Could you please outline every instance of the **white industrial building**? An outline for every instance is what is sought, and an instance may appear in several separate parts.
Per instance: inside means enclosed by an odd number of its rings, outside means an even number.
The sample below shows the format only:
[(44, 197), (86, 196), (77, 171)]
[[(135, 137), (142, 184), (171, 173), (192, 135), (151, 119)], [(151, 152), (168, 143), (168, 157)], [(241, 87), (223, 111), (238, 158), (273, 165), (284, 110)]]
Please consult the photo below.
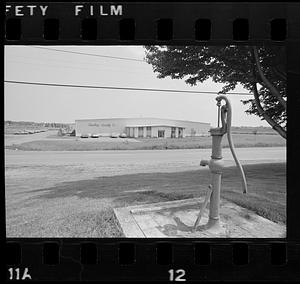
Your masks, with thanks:
[(96, 135), (105, 136), (118, 135), (125, 133), (127, 137), (140, 138), (179, 138), (191, 136), (205, 136), (209, 135), (210, 124), (208, 123), (188, 121), (156, 118), (108, 118), (104, 119), (87, 119), (75, 120), (75, 126), (76, 136), (87, 135)]

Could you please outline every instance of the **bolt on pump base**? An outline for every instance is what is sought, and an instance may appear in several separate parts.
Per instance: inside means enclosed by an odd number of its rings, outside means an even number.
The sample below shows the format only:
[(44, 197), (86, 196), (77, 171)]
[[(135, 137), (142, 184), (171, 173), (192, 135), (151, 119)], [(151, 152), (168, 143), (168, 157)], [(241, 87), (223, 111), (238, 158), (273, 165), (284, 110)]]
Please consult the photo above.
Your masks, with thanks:
[[(230, 102), (226, 96), (221, 95), (216, 98), (218, 109), (218, 127), (209, 129), (212, 137), (212, 154), (210, 160), (201, 160), (200, 165), (203, 166), (209, 166), (211, 177), (211, 183), (208, 187), (207, 193), (196, 221), (194, 225), (194, 231), (199, 230), (214, 234), (222, 234), (226, 232), (220, 222), (220, 213), (219, 215), (220, 205), (221, 179), (224, 163), (222, 159), (222, 141), (223, 135), (227, 133), (229, 145), (232, 154), (241, 175), (243, 188), (243, 192), (247, 193), (247, 185), (243, 169), (236, 156), (231, 134), (231, 123), (232, 111)], [(209, 200), (209, 218), (207, 223), (198, 227), (198, 225), (203, 214), (204, 210), (207, 204)], [(220, 117), (221, 116), (222, 127), (219, 127)], [(221, 101), (225, 100), (225, 105), (221, 106)]]

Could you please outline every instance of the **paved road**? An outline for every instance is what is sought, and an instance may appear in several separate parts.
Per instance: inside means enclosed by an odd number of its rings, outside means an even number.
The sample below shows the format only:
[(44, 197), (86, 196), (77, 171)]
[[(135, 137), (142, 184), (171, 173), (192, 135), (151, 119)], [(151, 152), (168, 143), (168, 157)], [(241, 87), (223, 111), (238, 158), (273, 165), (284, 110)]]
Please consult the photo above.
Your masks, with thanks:
[[(119, 151), (23, 151), (5, 150), (5, 167), (6, 185), (10, 184), (16, 186), (18, 182), (28, 183), (28, 186), (35, 187), (51, 186), (60, 182), (87, 179), (103, 176), (108, 176), (137, 173), (158, 172), (171, 172), (200, 169), (199, 163), (201, 159), (210, 159), (211, 149), (182, 149), (178, 150), (151, 150)], [(286, 147), (265, 147), (261, 148), (240, 148), (236, 149), (237, 155), (242, 164), (270, 162), (280, 162), (285, 161), (286, 153)], [(234, 164), (229, 148), (223, 149), (223, 154), (225, 165), (230, 166)]]

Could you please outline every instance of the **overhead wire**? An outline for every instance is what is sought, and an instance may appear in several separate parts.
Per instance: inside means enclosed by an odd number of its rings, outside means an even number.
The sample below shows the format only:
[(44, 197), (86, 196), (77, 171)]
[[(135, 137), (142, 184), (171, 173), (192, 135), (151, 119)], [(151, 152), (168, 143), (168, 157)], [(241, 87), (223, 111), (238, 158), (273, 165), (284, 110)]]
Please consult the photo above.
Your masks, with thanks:
[[(106, 89), (117, 90), (138, 91), (159, 92), (164, 92), (183, 93), (204, 94), (216, 94), (219, 92), (207, 91), (193, 91), (185, 90), (165, 89), (145, 88), (125, 87), (103, 86), (84, 85), (64, 84), (53, 83), (33, 82), (24, 81), (8, 80), (4, 80), (5, 83), (13, 84), (34, 85), (39, 86), (60, 87), (76, 88), (95, 89)], [(249, 95), (253, 95), (249, 93), (235, 92), (229, 92), (225, 94), (234, 95)]]
[(29, 47), (39, 49), (41, 49), (53, 51), (66, 53), (82, 55), (89, 56), (99, 57), (106, 58), (122, 60), (134, 61), (139, 62), (145, 62), (145, 60), (131, 58), (125, 57), (112, 56), (97, 54), (89, 53), (79, 52), (63, 50), (59, 49), (51, 48), (42, 47), (32, 46), (27, 46)]
[[(161, 92), (185, 93), (204, 94), (215, 94), (219, 92), (201, 91), (176, 90), (174, 89), (165, 89), (143, 88), (123, 87), (105, 86), (101, 86), (81, 85), (65, 84), (49, 83), (33, 82), (29, 82), (10, 80), (5, 80), (4, 82), (13, 84), (36, 85), (40, 86), (61, 87), (76, 88), (99, 89), (124, 90), (140, 91)], [(52, 48), (33, 46), (28, 46), (28, 47), (47, 50), (74, 54), (90, 56), (106, 58), (122, 60), (134, 61), (141, 62), (145, 62), (145, 60), (136, 59), (132, 58), (111, 56), (98, 54), (85, 53), (81, 52), (70, 51)], [(228, 92), (225, 94), (234, 95), (247, 95), (252, 96), (252, 93), (232, 92)]]
[[(97, 68), (97, 65), (94, 66), (88, 65), (88, 67), (82, 67), (83, 64), (80, 64), (80, 68), (79, 66), (71, 66), (61, 65), (51, 64), (39, 62), (31, 62), (19, 60), (13, 60), (7, 59), (8, 62), (12, 62), (18, 64), (26, 64), (42, 66), (48, 68), (48, 67), (53, 68), (65, 68), (75, 70), (94, 70), (110, 72), (125, 72), (119, 68), (109, 68), (105, 66), (106, 67)], [(127, 70), (126, 73), (129, 74), (140, 74), (139, 68), (134, 68), (134, 70)]]

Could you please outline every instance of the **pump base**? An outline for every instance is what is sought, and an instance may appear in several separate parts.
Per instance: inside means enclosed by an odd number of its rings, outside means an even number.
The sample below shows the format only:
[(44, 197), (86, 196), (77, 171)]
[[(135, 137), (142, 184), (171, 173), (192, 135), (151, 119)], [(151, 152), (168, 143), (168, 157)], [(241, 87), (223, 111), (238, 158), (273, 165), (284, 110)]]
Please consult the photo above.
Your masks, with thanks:
[(209, 221), (208, 210), (205, 210), (199, 224), (193, 232), (195, 220), (199, 214), (199, 207), (204, 201), (204, 197), (181, 200), (168, 201), (137, 205), (126, 207), (122, 207), (114, 208), (115, 214), (126, 237), (137, 238), (196, 238), (200, 239), (205, 238), (286, 238), (286, 226), (281, 224), (275, 223), (258, 215), (254, 212), (226, 200), (221, 200), (220, 221), (213, 220)]
[(222, 225), (220, 221), (220, 219), (215, 220), (210, 218), (206, 224), (205, 225), (201, 225), (196, 228), (196, 231), (204, 232), (208, 234), (217, 235), (222, 235), (222, 234), (226, 235), (226, 230)]

